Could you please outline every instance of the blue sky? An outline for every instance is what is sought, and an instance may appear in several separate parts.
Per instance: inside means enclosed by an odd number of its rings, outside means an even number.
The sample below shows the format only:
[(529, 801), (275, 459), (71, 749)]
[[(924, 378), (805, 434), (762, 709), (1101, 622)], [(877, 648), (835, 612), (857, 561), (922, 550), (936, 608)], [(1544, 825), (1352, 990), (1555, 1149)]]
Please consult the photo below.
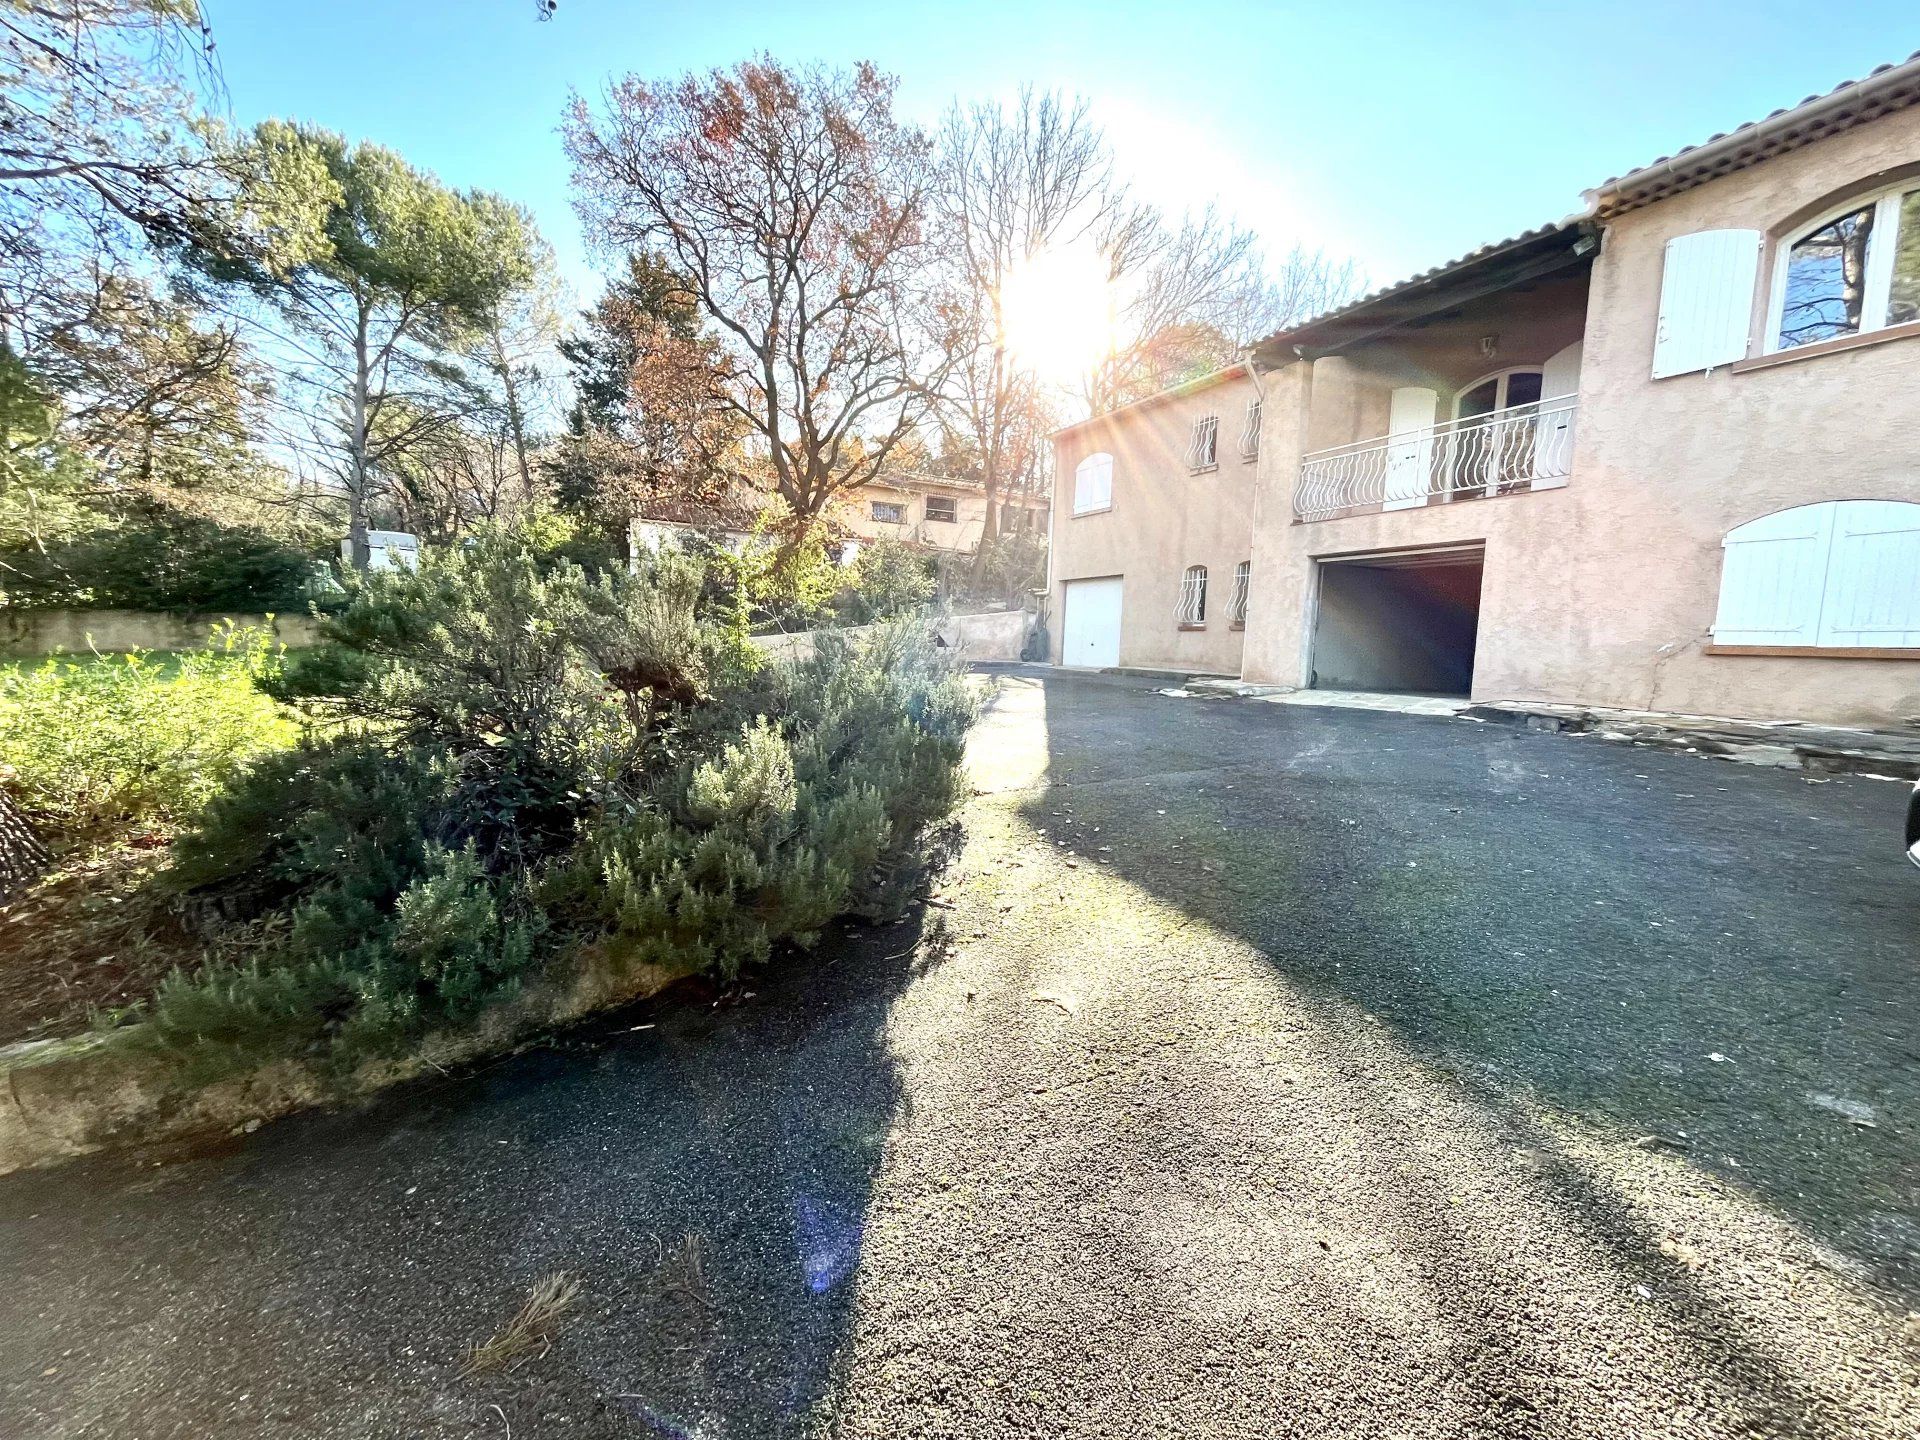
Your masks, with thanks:
[(592, 94), (612, 72), (657, 76), (726, 64), (759, 49), (793, 60), (872, 60), (901, 77), (901, 103), (912, 116), (933, 120), (954, 96), (1011, 96), (1024, 82), (1088, 96), (1141, 192), (1175, 209), (1216, 199), (1281, 251), (1298, 238), (1356, 258), (1376, 285), (1573, 210), (1583, 188), (1920, 49), (1920, 18), (1910, 1), (1712, 3), (1339, 0), (1335, 3), (1000, 3), (745, 3), (741, 0), (562, 0), (555, 22), (536, 25), (530, 0), (206, 0), (238, 122), (280, 114), (389, 144), (451, 183), (495, 189), (532, 208), (579, 290), (593, 286), (567, 193), (567, 167), (555, 129), (570, 88)]

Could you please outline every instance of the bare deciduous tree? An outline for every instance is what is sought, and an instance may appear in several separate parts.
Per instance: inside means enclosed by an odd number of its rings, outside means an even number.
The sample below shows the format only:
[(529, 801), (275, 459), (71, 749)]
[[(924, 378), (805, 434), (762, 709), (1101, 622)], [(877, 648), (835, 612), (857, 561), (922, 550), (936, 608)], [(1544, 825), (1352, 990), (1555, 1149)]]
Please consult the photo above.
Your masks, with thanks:
[(999, 533), (1000, 501), (1010, 493), (1028, 493), (1040, 484), (1045, 435), (1058, 417), (1045, 381), (1009, 349), (1003, 297), (1009, 278), (1038, 255), (1096, 241), (1131, 209), (1114, 178), (1111, 154), (1084, 103), (1025, 90), (1011, 106), (979, 103), (951, 108), (938, 134), (932, 215), (935, 331), (951, 356), (938, 407), (944, 429), (958, 437), (985, 491), (986, 513), (975, 569), (984, 564)]
[(1332, 260), (1322, 252), (1296, 247), (1271, 274), (1252, 234), (1229, 221), (1212, 207), (1173, 226), (1152, 209), (1138, 208), (1124, 213), (1104, 245), (1120, 299), (1120, 327), (1112, 352), (1091, 376), (1085, 396), (1094, 412), (1110, 409), (1230, 364), (1248, 344), (1350, 298), (1358, 285), (1354, 264)]
[(218, 169), (194, 131), (194, 88), (212, 80), (212, 44), (195, 0), (0, 0), (0, 193), (6, 196), (5, 226), (15, 244), (41, 211), (129, 224), (152, 236), (175, 238), (190, 232)]
[(657, 84), (629, 76), (611, 85), (597, 111), (576, 95), (565, 128), (579, 211), (590, 232), (604, 248), (659, 254), (681, 275), (718, 338), (709, 403), (740, 419), (763, 449), (770, 483), (790, 514), (796, 539), (810, 528), (835, 496), (874, 477), (926, 412), (936, 359), (917, 349), (908, 330), (909, 290), (917, 281), (927, 189), (927, 141), (893, 114), (894, 80), (864, 63), (851, 71), (793, 70), (763, 57), (728, 70)]

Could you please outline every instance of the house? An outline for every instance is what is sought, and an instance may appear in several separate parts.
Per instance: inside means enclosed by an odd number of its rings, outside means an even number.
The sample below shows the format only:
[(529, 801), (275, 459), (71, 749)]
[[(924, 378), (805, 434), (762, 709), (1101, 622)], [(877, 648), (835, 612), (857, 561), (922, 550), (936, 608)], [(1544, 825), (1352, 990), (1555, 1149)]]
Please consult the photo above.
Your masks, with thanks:
[[(858, 541), (892, 539), (930, 550), (971, 555), (978, 547), (984, 530), (987, 506), (984, 487), (974, 482), (921, 474), (892, 474), (849, 491), (839, 502), (832, 517)], [(1045, 500), (1043, 496), (1017, 493), (1001, 496), (999, 528), (1002, 533), (1045, 531)]]
[[(1577, 216), (1494, 244), (1256, 344), (1233, 370), (1058, 433), (1051, 578), (1056, 658), (1063, 663), (1230, 671), (1251, 682), (1609, 705), (1673, 712), (1869, 723), (1920, 717), (1920, 56), (1595, 187)], [(1248, 563), (1244, 582), (1221, 586), (1238, 544)]]
[(1051, 554), (1055, 656), (1062, 664), (1095, 667), (1121, 666), (1222, 675), (1240, 675), (1252, 560), (1260, 414), (1259, 390), (1248, 366), (1243, 363), (1056, 433), (1056, 492)]

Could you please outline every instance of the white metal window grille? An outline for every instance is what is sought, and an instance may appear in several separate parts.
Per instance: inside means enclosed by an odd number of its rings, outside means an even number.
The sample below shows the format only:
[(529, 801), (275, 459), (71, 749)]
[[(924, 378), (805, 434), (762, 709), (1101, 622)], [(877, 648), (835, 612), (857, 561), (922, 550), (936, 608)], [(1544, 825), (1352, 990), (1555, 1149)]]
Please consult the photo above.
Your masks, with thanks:
[(929, 496), (926, 501), (926, 517), (927, 521), (953, 522), (957, 520), (957, 503), (952, 497), (943, 497)]
[(1232, 624), (1244, 626), (1247, 614), (1250, 586), (1250, 561), (1243, 561), (1236, 564), (1230, 606), (1230, 620)]
[(1086, 457), (1076, 466), (1073, 503), (1073, 514), (1080, 515), (1112, 508), (1112, 496), (1113, 456), (1102, 451)]
[(1197, 473), (1217, 468), (1218, 416), (1203, 416), (1195, 419), (1191, 433), (1188, 457), (1188, 464), (1190, 471)]
[(1858, 198), (1804, 231), (1778, 251), (1773, 278), (1767, 349), (1780, 350), (1920, 320), (1920, 191), (1909, 181), (1905, 186)]
[(1207, 569), (1203, 566), (1193, 566), (1186, 570), (1183, 578), (1177, 619), (1179, 624), (1185, 626), (1203, 626), (1206, 619), (1207, 591)]
[(904, 505), (900, 503), (873, 501), (871, 505), (871, 517), (877, 523), (897, 524), (904, 523), (906, 517)]
[(1243, 462), (1250, 463), (1257, 459), (1261, 437), (1262, 403), (1258, 397), (1249, 400), (1246, 411), (1245, 425), (1240, 440), (1240, 455)]

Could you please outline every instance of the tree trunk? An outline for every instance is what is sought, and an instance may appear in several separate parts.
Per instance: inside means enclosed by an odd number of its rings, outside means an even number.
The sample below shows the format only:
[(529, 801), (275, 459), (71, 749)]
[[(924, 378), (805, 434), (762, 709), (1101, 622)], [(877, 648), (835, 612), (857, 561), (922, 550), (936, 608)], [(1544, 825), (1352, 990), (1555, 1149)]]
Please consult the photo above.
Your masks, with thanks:
[(496, 317), (491, 333), (497, 370), (500, 375), (507, 404), (507, 416), (523, 490), (523, 499), (530, 498), (533, 492), (523, 418), (513, 369), (505, 350)]
[(355, 346), (355, 373), (351, 398), (349, 471), (347, 488), (349, 512), (349, 558), (353, 569), (364, 572), (371, 566), (367, 501), (369, 485), (369, 340), (366, 310), (363, 305), (359, 310)]
[(31, 823), (5, 791), (0, 791), (0, 904), (5, 902), (15, 892), (43, 872), (51, 862), (51, 854)]

